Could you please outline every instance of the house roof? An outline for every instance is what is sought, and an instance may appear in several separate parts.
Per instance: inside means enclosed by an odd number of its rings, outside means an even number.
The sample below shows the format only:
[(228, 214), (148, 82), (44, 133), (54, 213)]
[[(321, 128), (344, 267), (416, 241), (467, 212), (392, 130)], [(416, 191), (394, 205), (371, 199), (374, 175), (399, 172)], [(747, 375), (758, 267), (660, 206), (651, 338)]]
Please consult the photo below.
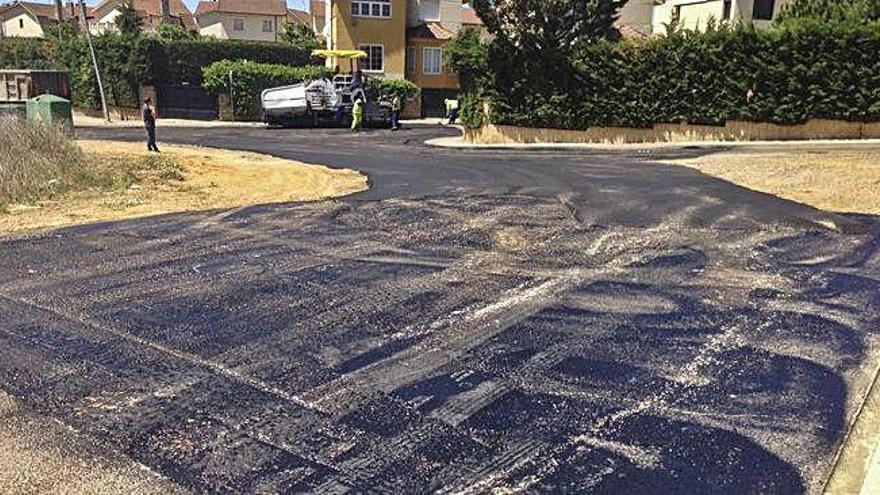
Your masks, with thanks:
[[(4, 17), (16, 10), (22, 10), (37, 18), (40, 22), (53, 21), (58, 21), (54, 4), (49, 4), (20, 1), (16, 1), (11, 3), (0, 6), (0, 17)], [(68, 4), (64, 6), (64, 15), (68, 18), (79, 19), (79, 8)], [(87, 17), (92, 17), (92, 9), (87, 7)]]
[[(133, 7), (144, 21), (144, 28), (148, 30), (155, 29), (161, 20), (161, 0), (131, 0)], [(196, 30), (196, 24), (192, 14), (182, 0), (169, 0), (169, 5), (172, 17), (179, 19), (184, 26), (188, 29)], [(95, 17), (100, 19), (107, 15), (122, 4), (124, 0), (103, 0), (92, 9)]]
[(461, 15), (463, 24), (468, 25), (482, 26), (484, 24), (474, 9), (470, 5), (466, 4), (462, 4)]
[(310, 13), (314, 16), (320, 18), (324, 18), (326, 14), (326, 7), (325, 0), (310, 0)]
[(195, 15), (198, 16), (211, 12), (242, 14), (249, 14), (279, 16), (288, 16), (286, 4), (284, 0), (209, 0), (199, 2)]
[(407, 39), (413, 39), (440, 40), (449, 40), (454, 38), (455, 34), (438, 22), (427, 22), (411, 28), (407, 30)]
[(304, 24), (308, 26), (312, 26), (312, 15), (308, 12), (295, 9), (288, 9), (288, 21), (291, 23), (299, 23)]
[(622, 38), (631, 39), (646, 39), (650, 37), (650, 34), (645, 32), (634, 25), (617, 21), (614, 25), (618, 32)]

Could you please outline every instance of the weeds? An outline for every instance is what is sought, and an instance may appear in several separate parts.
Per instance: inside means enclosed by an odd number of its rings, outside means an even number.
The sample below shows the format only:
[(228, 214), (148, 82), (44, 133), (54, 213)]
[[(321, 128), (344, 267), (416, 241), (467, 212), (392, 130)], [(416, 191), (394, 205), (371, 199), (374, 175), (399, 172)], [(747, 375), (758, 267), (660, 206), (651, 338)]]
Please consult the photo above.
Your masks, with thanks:
[(9, 205), (51, 200), (67, 192), (87, 190), (112, 190), (125, 189), (141, 183), (160, 184), (170, 182), (181, 182), (185, 180), (184, 167), (174, 159), (163, 155), (137, 156), (124, 155), (114, 156), (99, 156), (82, 151), (73, 139), (56, 129), (47, 126), (31, 124), (21, 119), (9, 118), (0, 118), (0, 212), (6, 210)]

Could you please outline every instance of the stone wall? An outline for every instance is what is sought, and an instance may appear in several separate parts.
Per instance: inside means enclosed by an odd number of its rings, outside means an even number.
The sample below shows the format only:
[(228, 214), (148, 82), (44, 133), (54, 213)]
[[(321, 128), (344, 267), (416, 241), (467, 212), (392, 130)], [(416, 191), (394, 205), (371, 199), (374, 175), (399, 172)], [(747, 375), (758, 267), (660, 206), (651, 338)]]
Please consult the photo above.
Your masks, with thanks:
[(628, 128), (591, 128), (584, 131), (532, 128), (498, 125), (488, 125), (478, 129), (466, 130), (465, 139), (473, 144), (558, 143), (623, 144), (632, 143), (682, 142), (699, 141), (772, 141), (834, 139), (880, 139), (880, 123), (862, 123), (815, 119), (799, 125), (786, 126), (766, 123), (731, 121), (724, 126), (716, 126), (677, 124), (660, 124), (648, 129)]

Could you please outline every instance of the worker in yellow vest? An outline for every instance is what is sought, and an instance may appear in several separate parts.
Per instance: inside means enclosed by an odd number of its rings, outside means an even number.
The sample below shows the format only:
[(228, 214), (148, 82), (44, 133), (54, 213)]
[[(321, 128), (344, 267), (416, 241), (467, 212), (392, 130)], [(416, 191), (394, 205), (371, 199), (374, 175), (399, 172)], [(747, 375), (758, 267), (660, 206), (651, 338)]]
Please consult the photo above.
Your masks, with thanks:
[(351, 129), (354, 132), (360, 131), (363, 126), (364, 116), (364, 103), (362, 98), (358, 97), (354, 102), (353, 110), (352, 111), (353, 117)]

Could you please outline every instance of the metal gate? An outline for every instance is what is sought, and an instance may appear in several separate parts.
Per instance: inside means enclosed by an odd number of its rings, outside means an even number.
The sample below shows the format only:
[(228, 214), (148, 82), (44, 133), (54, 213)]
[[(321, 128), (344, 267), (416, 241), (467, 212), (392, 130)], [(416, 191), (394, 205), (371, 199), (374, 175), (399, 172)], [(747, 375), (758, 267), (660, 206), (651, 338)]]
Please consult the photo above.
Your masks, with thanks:
[(213, 120), (218, 118), (218, 110), (216, 97), (208, 93), (202, 88), (198, 86), (156, 86), (159, 117), (166, 118)]

